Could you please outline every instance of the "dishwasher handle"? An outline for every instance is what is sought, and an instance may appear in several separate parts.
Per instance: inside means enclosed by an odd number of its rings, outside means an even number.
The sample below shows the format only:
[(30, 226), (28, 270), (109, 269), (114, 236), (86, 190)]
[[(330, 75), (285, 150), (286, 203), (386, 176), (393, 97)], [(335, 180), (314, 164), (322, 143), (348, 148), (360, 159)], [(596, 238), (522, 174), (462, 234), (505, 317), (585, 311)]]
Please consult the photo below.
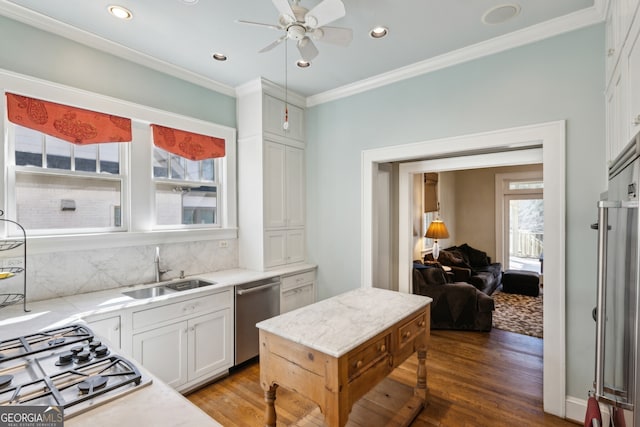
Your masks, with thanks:
[(242, 289), (237, 289), (236, 292), (237, 295), (241, 296), (261, 291), (272, 287), (279, 286), (281, 282), (275, 282), (267, 284), (250, 288)]

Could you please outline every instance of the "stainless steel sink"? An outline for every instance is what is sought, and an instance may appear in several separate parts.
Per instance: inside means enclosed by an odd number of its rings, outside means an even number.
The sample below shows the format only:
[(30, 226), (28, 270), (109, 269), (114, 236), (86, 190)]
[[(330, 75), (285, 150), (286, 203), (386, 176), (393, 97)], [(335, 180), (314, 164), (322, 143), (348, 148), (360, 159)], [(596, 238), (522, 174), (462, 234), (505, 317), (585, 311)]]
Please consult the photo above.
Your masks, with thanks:
[(217, 282), (198, 280), (200, 279), (192, 279), (190, 280), (186, 280), (160, 285), (153, 287), (139, 289), (130, 291), (122, 292), (125, 295), (135, 299), (143, 299), (156, 297), (197, 288), (208, 286), (215, 284)]
[(170, 289), (164, 286), (155, 286), (157, 287), (145, 288), (124, 292), (122, 293), (125, 295), (131, 297), (135, 299), (143, 299), (157, 297), (177, 292), (176, 290)]
[(188, 280), (166, 284), (164, 287), (176, 291), (183, 291), (212, 285), (217, 282), (198, 280), (200, 279), (191, 279), (193, 280)]

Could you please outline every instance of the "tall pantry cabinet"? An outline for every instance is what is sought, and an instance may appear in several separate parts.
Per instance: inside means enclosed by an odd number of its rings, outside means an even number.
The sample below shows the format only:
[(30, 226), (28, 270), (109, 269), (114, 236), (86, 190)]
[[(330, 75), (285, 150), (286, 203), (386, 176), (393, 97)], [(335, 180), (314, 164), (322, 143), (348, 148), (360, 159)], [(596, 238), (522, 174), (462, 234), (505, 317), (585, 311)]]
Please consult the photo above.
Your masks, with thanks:
[[(285, 94), (282, 88), (264, 79), (257, 79), (237, 88), (238, 145), (239, 255), (241, 267), (260, 271), (305, 261), (305, 187), (304, 98), (291, 92)], [(288, 117), (288, 128), (284, 128), (285, 117)]]

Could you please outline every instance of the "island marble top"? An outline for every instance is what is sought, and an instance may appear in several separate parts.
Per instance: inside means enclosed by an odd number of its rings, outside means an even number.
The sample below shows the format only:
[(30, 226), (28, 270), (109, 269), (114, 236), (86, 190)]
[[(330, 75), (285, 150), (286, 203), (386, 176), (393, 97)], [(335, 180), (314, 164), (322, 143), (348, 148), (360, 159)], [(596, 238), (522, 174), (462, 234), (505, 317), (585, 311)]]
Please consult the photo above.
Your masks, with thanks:
[(362, 288), (341, 294), (260, 322), (256, 326), (260, 329), (274, 334), (337, 358), (345, 354), (359, 345), (400, 321), (407, 316), (431, 303), (432, 299), (428, 297), (375, 288)]

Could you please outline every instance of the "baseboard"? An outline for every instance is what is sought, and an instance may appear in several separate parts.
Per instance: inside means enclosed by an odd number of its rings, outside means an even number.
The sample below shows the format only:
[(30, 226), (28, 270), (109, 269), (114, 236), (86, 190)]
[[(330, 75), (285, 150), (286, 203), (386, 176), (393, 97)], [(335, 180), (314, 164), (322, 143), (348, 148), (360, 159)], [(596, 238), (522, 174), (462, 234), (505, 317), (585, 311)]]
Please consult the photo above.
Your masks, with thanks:
[[(585, 417), (587, 407), (587, 400), (574, 397), (570, 396), (567, 396), (565, 402), (565, 417), (570, 420), (578, 422), (583, 425)], [(609, 427), (609, 412), (607, 407), (601, 404), (600, 409), (602, 414), (603, 422), (602, 427)]]

